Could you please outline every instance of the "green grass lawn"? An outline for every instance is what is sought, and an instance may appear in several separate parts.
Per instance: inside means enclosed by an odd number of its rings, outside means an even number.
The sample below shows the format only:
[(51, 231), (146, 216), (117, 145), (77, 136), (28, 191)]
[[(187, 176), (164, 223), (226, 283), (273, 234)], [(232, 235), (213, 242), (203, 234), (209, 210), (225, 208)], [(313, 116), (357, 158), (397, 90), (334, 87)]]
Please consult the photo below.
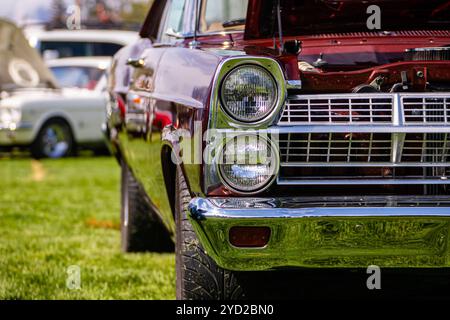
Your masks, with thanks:
[[(113, 158), (80, 157), (72, 159), (37, 161), (25, 158), (9, 159), (0, 159), (0, 299), (175, 299), (175, 275), (173, 254), (123, 254), (120, 250), (119, 212), (120, 208), (119, 177), (119, 167)], [(67, 289), (67, 268), (72, 265), (80, 266), (81, 273), (81, 288), (77, 290)]]

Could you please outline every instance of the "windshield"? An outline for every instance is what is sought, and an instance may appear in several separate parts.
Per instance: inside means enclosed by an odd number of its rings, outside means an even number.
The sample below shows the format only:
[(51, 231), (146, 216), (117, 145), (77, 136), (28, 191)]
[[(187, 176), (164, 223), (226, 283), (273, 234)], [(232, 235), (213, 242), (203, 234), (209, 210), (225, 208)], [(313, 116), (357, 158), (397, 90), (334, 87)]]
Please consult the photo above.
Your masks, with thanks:
[(200, 26), (200, 30), (202, 33), (221, 32), (231, 30), (244, 30), (246, 14), (247, 14), (248, 0), (208, 0), (202, 2), (201, 18), (199, 22)]
[(105, 71), (102, 69), (91, 67), (85, 67), (63, 66), (56, 67), (52, 67), (50, 68), (56, 78), (59, 85), (64, 88), (81, 88), (85, 89), (94, 90)]
[(58, 58), (72, 57), (83, 56), (113, 56), (116, 52), (122, 48), (122, 45), (117, 44), (113, 43), (101, 42), (93, 42), (59, 41), (42, 41), (39, 46), (40, 52), (45, 55), (46, 52), (54, 52), (51, 54)]
[[(366, 1), (346, 0), (280, 0), (283, 34), (288, 36), (330, 33), (413, 30), (448, 30), (450, 17), (450, 1), (446, 0), (370, 0)], [(246, 30), (247, 36), (253, 38), (272, 37), (277, 29), (276, 14), (275, 8), (277, 1), (273, 0), (252, 0), (252, 16), (256, 19), (249, 22)]]

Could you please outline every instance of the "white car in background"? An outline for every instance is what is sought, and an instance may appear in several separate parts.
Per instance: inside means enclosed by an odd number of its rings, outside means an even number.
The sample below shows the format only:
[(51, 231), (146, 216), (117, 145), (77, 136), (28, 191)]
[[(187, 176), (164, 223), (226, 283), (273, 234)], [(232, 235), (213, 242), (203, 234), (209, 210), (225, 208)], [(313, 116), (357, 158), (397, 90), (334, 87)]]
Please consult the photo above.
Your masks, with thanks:
[(32, 26), (24, 28), (24, 33), (30, 43), (30, 45), (38, 50), (45, 59), (59, 58), (81, 56), (113, 56), (118, 50), (127, 45), (136, 41), (138, 38), (138, 32), (121, 30), (105, 30), (101, 29), (97, 30), (89, 29), (76, 30), (62, 29), (54, 29), (48, 30), (41, 26)]
[(104, 150), (105, 146), (101, 127), (105, 120), (105, 105), (108, 100), (104, 89), (106, 84), (105, 74), (110, 62), (110, 57), (93, 57), (66, 59), (48, 62), (55, 75), (51, 72), (37, 52), (30, 46), (19, 28), (8, 22), (0, 20), (0, 34), (4, 35), (0, 49), (0, 148), (10, 148), (14, 147), (29, 148), (35, 158), (47, 157), (54, 158), (75, 154), (79, 147), (85, 147)]
[(106, 72), (111, 64), (112, 58), (110, 57), (102, 57), (79, 57), (55, 59), (46, 61), (46, 64), (52, 72), (56, 79), (59, 86), (63, 88), (68, 88), (85, 89), (100, 93), (104, 92), (106, 89)]

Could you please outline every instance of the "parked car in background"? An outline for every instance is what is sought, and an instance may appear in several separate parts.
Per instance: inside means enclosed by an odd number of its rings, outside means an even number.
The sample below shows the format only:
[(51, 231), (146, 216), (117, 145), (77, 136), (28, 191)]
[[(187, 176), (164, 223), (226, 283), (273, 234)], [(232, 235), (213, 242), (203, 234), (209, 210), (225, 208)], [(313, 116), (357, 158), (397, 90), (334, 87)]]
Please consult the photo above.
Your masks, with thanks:
[(103, 57), (99, 56), (97, 57), (84, 57), (64, 58), (51, 60), (47, 60), (46, 63), (55, 77), (60, 87), (65, 88), (75, 88), (93, 90), (99, 93), (106, 91), (106, 74), (111, 62), (111, 57)]
[[(151, 40), (154, 46), (124, 58), (125, 50), (116, 55), (108, 88), (111, 97), (123, 95), (124, 105), (109, 109), (107, 132), (122, 169), (122, 244), (125, 251), (172, 250), (175, 242), (178, 299), (236, 299), (264, 293), (277, 297), (283, 293), (294, 299), (301, 285), (290, 280), (297, 269), (362, 268), (375, 264), (382, 268), (450, 268), (449, 230), (450, 226), (450, 139), (450, 8), (446, 0), (315, 1), (275, 0), (155, 0), (139, 35)], [(381, 30), (368, 29), (371, 4), (381, 7)], [(276, 282), (277, 275), (288, 273), (288, 282)], [(154, 120), (166, 114), (164, 125)], [(130, 65), (134, 69), (130, 78), (126, 75)], [(268, 290), (269, 282), (278, 286)], [(124, 83), (128, 84), (127, 92), (123, 93)]]
[[(20, 29), (11, 23), (0, 19), (0, 32), (3, 36), (0, 55), (0, 148), (10, 149), (14, 147), (29, 149), (34, 157), (39, 158), (45, 157), (56, 158), (75, 154), (80, 147), (98, 150), (105, 150), (104, 142), (101, 127), (105, 120), (104, 111), (107, 98), (104, 89), (106, 82), (104, 74), (109, 65), (110, 58), (106, 57), (100, 58), (70, 59), (51, 62), (57, 76), (64, 86), (60, 86), (50, 70), (45, 64), (38, 52), (31, 47)], [(64, 75), (63, 69), (71, 73), (71, 80)]]
[(137, 40), (138, 38), (137, 33), (133, 31), (117, 30), (105, 30), (101, 29), (97, 30), (91, 29), (74, 30), (62, 29), (52, 29), (48, 30), (42, 27), (29, 27), (24, 29), (25, 34), (31, 45), (37, 49), (43, 56), (46, 59), (82, 56), (112, 56), (120, 49), (124, 46)]

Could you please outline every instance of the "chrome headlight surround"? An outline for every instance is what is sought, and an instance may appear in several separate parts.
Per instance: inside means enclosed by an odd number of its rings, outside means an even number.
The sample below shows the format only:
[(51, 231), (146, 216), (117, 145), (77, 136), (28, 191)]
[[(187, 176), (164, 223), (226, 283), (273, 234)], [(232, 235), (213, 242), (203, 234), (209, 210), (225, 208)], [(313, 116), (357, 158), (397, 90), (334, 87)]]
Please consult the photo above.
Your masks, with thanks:
[[(210, 115), (209, 128), (223, 129), (230, 128), (250, 128), (255, 129), (262, 128), (266, 128), (277, 121), (281, 110), (284, 105), (286, 97), (286, 82), (283, 71), (277, 61), (271, 58), (252, 56), (239, 56), (225, 59), (219, 66), (214, 80), (212, 94), (210, 102)], [(263, 117), (257, 120), (251, 121), (243, 121), (234, 117), (224, 108), (221, 96), (221, 87), (225, 78), (235, 69), (247, 66), (255, 66), (263, 69), (271, 75), (276, 86), (276, 96), (274, 105), (272, 106), (272, 110)]]
[[(218, 150), (216, 160), (216, 170), (221, 181), (228, 189), (238, 194), (245, 195), (250, 195), (259, 193), (270, 187), (275, 180), (278, 174), (280, 166), (280, 160), (278, 147), (276, 145), (272, 140), (267, 137), (260, 136), (253, 134), (240, 133), (228, 139), (224, 139)], [(243, 184), (239, 185), (223, 172), (223, 165), (231, 165), (222, 162), (223, 157), (228, 145), (236, 139), (242, 139), (246, 137), (250, 137), (256, 140), (258, 144), (262, 143), (266, 145), (267, 150), (270, 150), (270, 160), (271, 158), (269, 169), (271, 172), (270, 176), (263, 181), (251, 187), (245, 187)], [(238, 164), (235, 166), (242, 166), (263, 165), (265, 164)], [(248, 155), (248, 153), (244, 151), (243, 155)], [(249, 173), (252, 171), (247, 169)]]
[[(245, 123), (253, 123), (263, 120), (271, 114), (275, 108), (278, 102), (278, 88), (276, 80), (270, 72), (262, 66), (254, 64), (243, 64), (229, 71), (222, 80), (220, 84), (220, 105), (223, 111), (227, 113), (232, 118), (237, 121)], [(266, 101), (259, 102), (260, 106), (256, 106), (257, 102), (253, 99), (256, 97), (262, 98), (266, 97)], [(245, 111), (241, 109), (253, 109), (254, 115), (249, 114), (245, 115)], [(237, 95), (242, 99), (230, 100)], [(263, 106), (264, 102), (267, 105)]]
[[(240, 131), (242, 133), (249, 129), (258, 131), (261, 130), (265, 131), (271, 126), (277, 123), (281, 115), (281, 111), (284, 106), (287, 94), (287, 87), (284, 73), (280, 65), (275, 59), (268, 57), (246, 55), (242, 51), (242, 55), (229, 57), (225, 56), (223, 61), (218, 66), (213, 82), (209, 104), (208, 129), (205, 139), (207, 148), (215, 150), (213, 153), (206, 152), (204, 171), (204, 184), (203, 191), (206, 195), (215, 190), (220, 186), (223, 186), (237, 194), (244, 195), (258, 194), (271, 186), (277, 177), (279, 168), (271, 181), (261, 189), (250, 192), (241, 191), (233, 188), (222, 179), (217, 162), (217, 151), (220, 151), (220, 145), (224, 142), (216, 140), (217, 136), (217, 132), (233, 132), (236, 134)], [(263, 68), (271, 74), (275, 81), (277, 88), (277, 96), (276, 103), (271, 113), (264, 118), (258, 121), (248, 122), (243, 122), (235, 119), (222, 109), (220, 95), (220, 86), (223, 80), (229, 72), (236, 68), (245, 65), (255, 65)]]

